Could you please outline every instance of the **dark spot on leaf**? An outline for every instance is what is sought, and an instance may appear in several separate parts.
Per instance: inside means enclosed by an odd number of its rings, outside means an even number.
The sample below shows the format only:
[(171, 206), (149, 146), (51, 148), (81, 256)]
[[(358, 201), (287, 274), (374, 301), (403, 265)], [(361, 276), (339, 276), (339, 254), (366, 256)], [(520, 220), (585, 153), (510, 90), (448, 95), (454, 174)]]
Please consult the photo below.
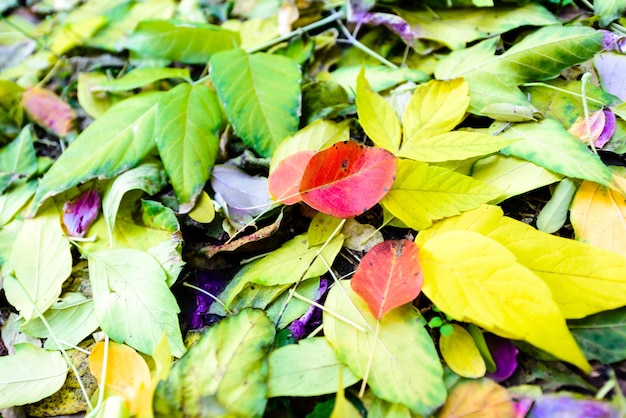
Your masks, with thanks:
[(383, 189), (386, 193), (389, 189), (387, 187), (384, 187)]
[(348, 164), (349, 164), (347, 159), (344, 159), (342, 162), (341, 166), (341, 170), (345, 172), (346, 170), (347, 172)]

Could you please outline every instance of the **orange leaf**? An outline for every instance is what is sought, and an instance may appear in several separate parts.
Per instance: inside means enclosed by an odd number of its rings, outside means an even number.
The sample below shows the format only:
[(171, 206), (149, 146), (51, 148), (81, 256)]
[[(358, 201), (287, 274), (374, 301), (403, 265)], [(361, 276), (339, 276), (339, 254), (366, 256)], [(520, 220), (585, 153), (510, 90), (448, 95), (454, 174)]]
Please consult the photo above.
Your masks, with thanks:
[(476, 417), (491, 418), (512, 418), (516, 417), (515, 409), (506, 389), (489, 379), (462, 381), (453, 386), (450, 394), (438, 416), (440, 418)]
[(392, 186), (397, 168), (397, 160), (395, 156), (384, 149), (365, 146), (352, 142), (337, 143), (325, 150), (316, 153), (309, 162), (306, 168), (299, 188), (304, 202), (319, 211), (340, 218), (350, 218), (361, 214), (368, 210), (380, 201)]
[(372, 315), (379, 319), (383, 317), (388, 311), (411, 301), (417, 297), (422, 288), (423, 278), (419, 258), (419, 249), (413, 241), (405, 240), (388, 240), (375, 245), (363, 258), (356, 271), (351, 281), (351, 287), (366, 303)]
[(49, 131), (61, 137), (65, 136), (73, 130), (73, 123), (75, 118), (75, 114), (71, 107), (52, 91), (47, 89), (35, 86), (25, 91), (22, 95), (22, 105), (32, 120), (39, 125)]
[(268, 180), (268, 190), (273, 199), (281, 202), (286, 205), (294, 204), (302, 200), (299, 190), (300, 185), (306, 166), (315, 153), (315, 151), (309, 150), (304, 150), (296, 153), (282, 160), (274, 171), (270, 173)]

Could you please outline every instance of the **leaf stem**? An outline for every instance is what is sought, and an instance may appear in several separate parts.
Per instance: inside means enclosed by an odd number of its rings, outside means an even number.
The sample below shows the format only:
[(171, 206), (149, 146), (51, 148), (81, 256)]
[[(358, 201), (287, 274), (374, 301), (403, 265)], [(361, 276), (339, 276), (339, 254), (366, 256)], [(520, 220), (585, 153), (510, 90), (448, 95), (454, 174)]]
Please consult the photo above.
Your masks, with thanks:
[[(523, 87), (543, 87), (551, 89), (567, 94), (582, 98), (584, 95), (580, 94), (545, 83), (541, 82), (530, 82), (522, 84)], [(603, 106), (606, 106), (607, 104), (599, 100), (587, 96), (587, 100), (594, 102)]]
[(296, 290), (291, 290), (293, 297), (300, 300), (305, 302), (322, 310), (323, 311), (328, 313), (338, 319), (352, 326), (363, 333), (368, 332), (362, 327), (345, 317), (326, 308), (322, 305), (300, 294)]
[(589, 72), (583, 74), (581, 80), (582, 84), (581, 88), (582, 102), (583, 106), (586, 129), (586, 133), (588, 142), (593, 152), (593, 153), (597, 155), (597, 151), (595, 147), (594, 141), (591, 135), (590, 117), (587, 99), (586, 90), (587, 83), (588, 83), (592, 76)]
[(380, 327), (381, 320), (382, 319), (378, 318), (375, 330), (374, 336), (374, 340), (371, 351), (370, 350), (368, 361), (364, 375), (362, 381), (358, 396), (361, 400), (364, 395), (366, 386), (367, 386), (367, 382), (371, 369), (373, 361), (375, 349), (377, 344)]
[(363, 52), (379, 61), (383, 64), (393, 69), (399, 68), (397, 65), (391, 62), (360, 42), (353, 36), (342, 22), (339, 19), (337, 22), (339, 26), (347, 40), (350, 44)]
[(223, 307), (226, 312), (230, 315), (234, 314), (233, 313), (232, 311), (228, 309), (226, 305), (216, 296), (205, 290), (201, 288), (191, 284), (187, 282), (183, 282), (182, 285), (193, 289), (208, 296), (212, 299), (217, 303)]

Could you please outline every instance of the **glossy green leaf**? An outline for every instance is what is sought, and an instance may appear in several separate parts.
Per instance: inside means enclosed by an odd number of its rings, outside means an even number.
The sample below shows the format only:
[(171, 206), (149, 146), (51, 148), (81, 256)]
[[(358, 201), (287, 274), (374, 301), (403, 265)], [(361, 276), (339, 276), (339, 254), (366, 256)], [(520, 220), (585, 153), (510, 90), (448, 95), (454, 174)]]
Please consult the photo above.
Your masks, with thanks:
[(151, 256), (145, 252), (130, 248), (114, 249), (104, 250), (88, 253), (89, 269), (96, 314), (101, 328), (116, 342), (124, 343), (146, 354), (151, 354), (158, 343), (164, 330), (167, 334), (173, 356), (179, 357), (185, 352), (177, 316), (179, 309), (175, 298), (166, 284), (166, 276), (160, 264)]
[(325, 338), (320, 337), (301, 340), (298, 344), (287, 345), (272, 352), (269, 357), (268, 397), (287, 396), (315, 396), (334, 393), (339, 389), (338, 375), (342, 375), (343, 388), (350, 386), (359, 380), (352, 372), (337, 359), (337, 355), (335, 351)]
[(499, 135), (508, 138), (522, 138), (502, 151), (506, 155), (511, 155), (531, 161), (551, 171), (571, 177), (590, 180), (606, 186), (611, 183), (611, 172), (597, 155), (593, 154), (582, 141), (565, 130), (561, 124), (551, 119), (545, 119), (537, 124), (533, 122), (516, 124)]
[(455, 51), (439, 62), (434, 75), (439, 79), (450, 79), (463, 77), (470, 86), (470, 112), (479, 114), (484, 107), (493, 103), (505, 103), (529, 107), (527, 99), (517, 86), (529, 81), (546, 80), (556, 77), (564, 69), (592, 58), (601, 48), (602, 34), (589, 27), (552, 25), (539, 29), (528, 36), (501, 55), (494, 55), (499, 39), (494, 37), (469, 48)]
[(287, 57), (260, 53), (250, 55), (240, 48), (215, 54), (211, 59), (211, 71), (212, 79), (229, 120), (238, 136), (249, 146), (264, 157), (270, 157), (278, 145), (286, 138), (296, 133), (298, 126), (300, 110), (300, 85), (301, 73), (296, 63)]
[(548, 233), (553, 233), (559, 230), (564, 225), (568, 218), (568, 212), (576, 191), (578, 184), (569, 178), (564, 178), (555, 188), (551, 198), (541, 210), (536, 220), (537, 228), (541, 231)]
[[(349, 281), (342, 281), (330, 290), (325, 303), (326, 310), (323, 318), (324, 334), (336, 351), (341, 362), (348, 366), (357, 377), (363, 377), (370, 358), (371, 350), (374, 350), (368, 383), (373, 392), (379, 397), (390, 402), (402, 404), (418, 414), (429, 415), (442, 404), (446, 396), (446, 392), (443, 380), (443, 370), (433, 343), (427, 331), (419, 323), (420, 315), (411, 306), (403, 306), (391, 311), (381, 319), (377, 341), (374, 332), (377, 320), (369, 312), (368, 308), (358, 295), (351, 290)], [(366, 329), (365, 333), (328, 312), (339, 315)], [(346, 295), (351, 299), (346, 301)]]
[(8, 267), (13, 270), (15, 277), (8, 275), (4, 278), (4, 288), (7, 298), (26, 320), (35, 317), (37, 312), (33, 303), (40, 312), (46, 311), (61, 293), (63, 282), (70, 276), (72, 265), (72, 258), (69, 241), (65, 238), (60, 223), (60, 215), (55, 205), (50, 201), (42, 209), (39, 215), (34, 218), (25, 219), (13, 245), (7, 263)]
[(209, 177), (209, 173), (215, 162), (219, 145), (218, 132), (222, 122), (221, 108), (216, 94), (207, 87), (201, 84), (193, 85), (182, 83), (163, 95), (158, 105), (155, 126), (157, 147), (166, 171), (177, 197), (179, 205), (178, 212), (185, 213), (192, 209), (196, 199)]
[(384, 208), (411, 228), (419, 230), (429, 227), (434, 220), (456, 215), (463, 211), (472, 209), (499, 196), (500, 191), (489, 185), (441, 167), (431, 166), (422, 162), (407, 160), (399, 160), (396, 179), (391, 189), (381, 201)]
[(144, 20), (138, 24), (134, 31), (124, 44), (127, 49), (146, 55), (192, 64), (205, 64), (215, 54), (221, 51), (232, 49), (237, 47), (239, 43), (239, 34), (214, 25), (199, 23), (184, 22), (175, 20)]
[(138, 68), (131, 71), (120, 78), (99, 83), (91, 87), (89, 91), (96, 92), (106, 91), (119, 92), (127, 91), (142, 87), (160, 80), (167, 79), (182, 79), (189, 82), (191, 81), (188, 68)]
[(274, 340), (274, 326), (261, 310), (245, 309), (236, 315), (228, 317), (206, 331), (198, 342), (190, 348), (186, 355), (174, 364), (167, 379), (158, 383), (153, 402), (155, 417), (212, 416), (224, 416), (261, 417), (265, 409), (267, 389), (266, 381), (268, 372), (267, 353)]
[(27, 343), (15, 344), (16, 353), (13, 355), (0, 357), (0, 404), (0, 408), (7, 408), (18, 405), (22, 405), (38, 401), (50, 395), (59, 390), (65, 381), (68, 367), (60, 352), (52, 352), (39, 348)]
[(29, 211), (32, 215), (43, 201), (49, 197), (64, 191), (89, 179), (97, 177), (112, 177), (138, 164), (154, 147), (154, 127), (157, 104), (163, 93), (147, 93), (131, 97), (115, 105), (81, 133), (55, 162), (42, 179)]
[(626, 352), (624, 348), (626, 345), (626, 307), (603, 312), (581, 319), (568, 321), (568, 326), (573, 335), (587, 358), (591, 360), (597, 360), (604, 364), (620, 362), (626, 359)]

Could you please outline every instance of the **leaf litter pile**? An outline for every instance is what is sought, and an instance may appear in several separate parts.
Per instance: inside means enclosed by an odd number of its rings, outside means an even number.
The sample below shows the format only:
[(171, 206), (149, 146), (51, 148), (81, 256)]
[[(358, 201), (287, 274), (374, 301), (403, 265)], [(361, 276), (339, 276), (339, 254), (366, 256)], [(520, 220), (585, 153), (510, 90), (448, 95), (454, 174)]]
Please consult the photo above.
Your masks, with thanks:
[(385, 1), (228, 1), (118, 0), (18, 1), (0, 1), (0, 416), (177, 417), (620, 417), (626, 415), (626, 240), (626, 4), (611, 0), (518, 1), (463, 0)]

